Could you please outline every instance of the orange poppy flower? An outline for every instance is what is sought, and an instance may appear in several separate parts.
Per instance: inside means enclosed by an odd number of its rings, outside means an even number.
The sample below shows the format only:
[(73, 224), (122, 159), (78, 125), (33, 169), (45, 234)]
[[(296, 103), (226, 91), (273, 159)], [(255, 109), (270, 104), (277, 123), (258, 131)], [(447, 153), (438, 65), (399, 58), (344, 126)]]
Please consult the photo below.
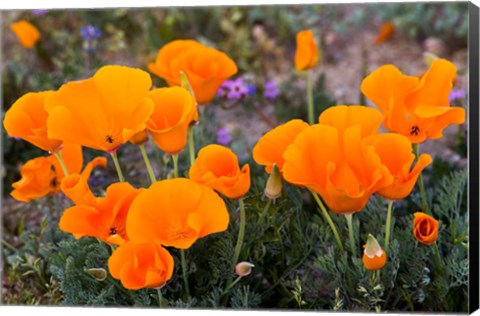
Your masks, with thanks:
[(295, 68), (299, 71), (310, 69), (315, 67), (318, 61), (318, 50), (314, 38), (312, 30), (305, 30), (300, 32), (296, 36), (296, 43), (297, 45), (295, 55)]
[(364, 267), (368, 270), (377, 270), (382, 269), (385, 265), (387, 261), (387, 257), (385, 251), (381, 247), (376, 239), (370, 234), (369, 235), (367, 240), (367, 244), (363, 247), (365, 248), (362, 261), (363, 261)]
[(146, 128), (146, 122), (153, 111), (153, 101), (147, 97), (147, 93), (151, 86), (151, 79), (148, 73), (141, 70), (122, 66), (104, 66), (98, 70), (93, 77), (85, 80), (64, 84), (57, 92), (47, 98), (45, 107), (49, 115), (47, 123), (49, 137), (109, 152), (115, 151), (122, 144), (128, 141), (132, 136)]
[(413, 233), (415, 238), (420, 242), (424, 244), (430, 245), (434, 244), (438, 237), (438, 221), (432, 217), (424, 213), (420, 212), (416, 212), (414, 215)]
[(191, 167), (189, 172), (190, 178), (194, 181), (210, 187), (229, 198), (234, 199), (244, 196), (250, 188), (250, 172), (249, 165), (245, 164), (240, 170), (238, 163), (238, 157), (228, 148), (220, 145), (212, 144), (203, 148), (199, 151), (198, 156), (194, 163)]
[(253, 158), (257, 164), (265, 166), (265, 171), (271, 174), (273, 165), (275, 162), (281, 173), (284, 162), (283, 154), (286, 149), (294, 140), (299, 133), (309, 125), (305, 122), (299, 119), (293, 119), (284, 124), (276, 127), (262, 136), (254, 147), (252, 152)]
[(283, 168), (283, 175), (285, 180), (296, 185), (304, 186), (318, 193), (333, 212), (347, 214), (359, 211), (366, 205), (370, 196), (379, 189), (393, 183), (393, 178), (387, 168), (381, 162), (373, 147), (367, 145), (362, 136), (366, 129), (362, 129), (362, 125), (355, 125), (348, 128), (344, 131), (338, 130), (334, 127), (322, 124), (316, 124), (303, 129), (284, 153), (285, 162)]
[(214, 98), (218, 89), (224, 81), (235, 74), (238, 70), (234, 61), (229, 58), (226, 54), (215, 49), (207, 47), (193, 40), (175, 40), (165, 45), (159, 51), (155, 63), (151, 63), (147, 66), (151, 72), (160, 77), (165, 79), (170, 86), (180, 86), (181, 82), (180, 71), (184, 72), (188, 79), (193, 89), (195, 96), (197, 102), (201, 105), (208, 103)]
[(127, 233), (131, 241), (138, 243), (158, 242), (163, 245), (183, 249), (189, 248), (197, 239), (207, 235), (227, 230), (229, 220), (229, 214), (223, 200), (212, 189), (185, 178), (176, 178), (156, 182), (138, 196), (132, 204), (127, 219)]
[(172, 277), (174, 265), (174, 260), (168, 251), (157, 243), (149, 243), (137, 244), (130, 242), (123, 244), (114, 251), (108, 261), (109, 270), (112, 277), (120, 280), (125, 289), (136, 290), (143, 288), (160, 288)]
[(150, 91), (148, 95), (154, 103), (154, 110), (147, 123), (147, 127), (154, 141), (159, 148), (165, 152), (171, 154), (176, 154), (183, 150), (187, 142), (187, 130), (191, 123), (198, 120), (198, 113), (194, 98), (191, 95), (187, 90), (181, 87), (171, 87), (169, 88), (161, 88)]
[(395, 29), (395, 26), (393, 22), (389, 21), (387, 21), (381, 25), (380, 29), (374, 41), (375, 44), (380, 44), (390, 39)]
[(69, 175), (62, 180), (60, 188), (64, 194), (68, 197), (77, 205), (81, 205), (96, 206), (96, 200), (87, 183), (88, 179), (83, 177), (77, 173)]
[(45, 99), (53, 94), (55, 91), (42, 91), (44, 92), (28, 93), (19, 98), (10, 108), (5, 114), (4, 122), (4, 126), (9, 136), (14, 137), (19, 137), (44, 150), (53, 153), (59, 150), (62, 145), (62, 140), (52, 139), (47, 136), (47, 120), (48, 114), (44, 109)]
[[(129, 240), (125, 228), (127, 215), (133, 201), (144, 189), (136, 189), (126, 182), (112, 183), (107, 189), (105, 197), (96, 198), (96, 203), (91, 205), (91, 193), (86, 192), (84, 189), (76, 191), (68, 187), (68, 183), (65, 183), (65, 187), (72, 190), (66, 191), (75, 203), (89, 203), (87, 204), (78, 204), (65, 210), (60, 220), (59, 225), (61, 230), (72, 234), (77, 238), (88, 236), (96, 237), (107, 243), (119, 245)], [(85, 185), (82, 179), (79, 178), (81, 187)], [(74, 183), (73, 188), (79, 183)]]
[(135, 145), (141, 145), (148, 141), (149, 137), (148, 136), (147, 130), (143, 130), (143, 131), (138, 132), (132, 136), (133, 137), (129, 140), (130, 142), (131, 143)]
[(397, 200), (402, 199), (408, 196), (412, 190), (416, 182), (418, 177), (424, 168), (431, 164), (433, 158), (428, 154), (421, 154), (414, 168), (410, 171), (416, 156), (412, 152), (412, 146), (410, 141), (404, 135), (390, 133), (371, 136), (368, 141), (375, 149), (375, 151), (379, 156), (383, 164), (388, 168), (394, 179), (392, 184), (383, 188), (379, 189), (377, 193), (391, 200)]
[(37, 28), (26, 20), (21, 20), (11, 24), (10, 27), (15, 34), (18, 39), (23, 47), (30, 49), (39, 41), (41, 37), (40, 33)]
[[(20, 180), (11, 185), (14, 189), (11, 193), (12, 197), (19, 201), (28, 202), (46, 195), (59, 192), (61, 183), (64, 176), (63, 170), (58, 160), (54, 155), (44, 157), (38, 157), (29, 161), (21, 168), (20, 172), (22, 176)], [(65, 164), (69, 173), (80, 173), (83, 162), (81, 147), (77, 145), (65, 144), (61, 152)], [(105, 167), (107, 160), (103, 157), (97, 157), (87, 165), (82, 173), (84, 177), (88, 178), (93, 168), (97, 166), (101, 166)]]
[(373, 72), (363, 80), (361, 90), (374, 104), (378, 106), (385, 116), (384, 124), (386, 128), (408, 137), (412, 143), (421, 143), (428, 139), (436, 139), (441, 138), (443, 129), (452, 124), (462, 124), (465, 119), (465, 110), (460, 107), (450, 107), (448, 98), (456, 71), (455, 65), (445, 59), (438, 59), (433, 61), (430, 68), (420, 79), (416, 77), (403, 75), (398, 69), (391, 65), (381, 67)]

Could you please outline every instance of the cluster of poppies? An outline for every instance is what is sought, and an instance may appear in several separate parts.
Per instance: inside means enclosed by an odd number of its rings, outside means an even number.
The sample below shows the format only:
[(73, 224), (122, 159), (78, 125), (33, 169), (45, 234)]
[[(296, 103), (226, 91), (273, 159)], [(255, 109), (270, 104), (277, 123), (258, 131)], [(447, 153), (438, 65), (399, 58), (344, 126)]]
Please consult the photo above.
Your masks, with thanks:
[[(169, 86), (153, 89), (150, 75), (143, 70), (117, 65), (103, 66), (89, 79), (65, 83), (58, 90), (28, 93), (18, 99), (5, 114), (4, 126), (10, 136), (21, 138), (48, 152), (50, 156), (36, 158), (26, 163), (21, 170), (22, 178), (13, 185), (12, 197), (27, 202), (44, 195), (61, 191), (75, 204), (64, 211), (59, 224), (60, 228), (78, 238), (90, 236), (112, 245), (114, 249), (108, 263), (110, 273), (128, 289), (159, 288), (172, 277), (174, 261), (166, 247), (180, 248), (185, 285), (188, 292), (184, 252), (199, 238), (226, 230), (229, 224), (229, 213), (220, 194), (227, 198), (238, 200), (240, 208), (240, 228), (232, 264), (237, 263), (242, 245), (245, 225), (243, 198), (250, 189), (250, 168), (248, 164), (240, 168), (237, 156), (228, 148), (220, 145), (208, 145), (195, 154), (192, 129), (199, 120), (198, 105), (205, 106), (213, 99), (222, 83), (237, 72), (237, 66), (226, 54), (192, 40), (176, 40), (160, 48), (155, 62), (147, 65), (151, 72), (165, 79)], [(282, 191), (282, 179), (293, 185), (307, 188), (311, 191), (336, 237), (339, 247), (343, 248), (336, 229), (323, 203), (333, 212), (345, 215), (350, 227), (352, 214), (364, 208), (372, 194), (377, 193), (390, 201), (402, 199), (409, 195), (422, 172), (432, 161), (429, 154), (415, 155), (412, 144), (441, 137), (443, 129), (450, 124), (464, 123), (464, 109), (451, 107), (447, 99), (457, 70), (452, 63), (440, 59), (434, 61), (428, 71), (420, 77), (405, 76), (392, 65), (382, 66), (364, 79), (360, 90), (382, 111), (359, 105), (338, 105), (323, 111), (316, 122), (311, 119), (313, 104), (309, 97), (309, 123), (294, 119), (273, 129), (260, 138), (253, 150), (253, 159), (270, 174), (265, 191), (270, 199), (278, 198)], [(139, 145), (152, 183), (149, 188), (135, 188), (124, 180), (116, 152), (127, 142)], [(120, 181), (107, 187), (105, 196), (96, 197), (89, 188), (88, 177), (94, 167), (106, 167), (105, 157), (96, 157), (83, 169), (81, 145), (111, 154)], [(157, 180), (143, 146), (150, 137), (163, 153), (173, 156), (174, 178)], [(300, 71), (311, 70), (317, 63), (319, 58), (312, 31), (302, 31), (297, 36), (296, 68)], [(439, 223), (425, 213), (416, 213), (414, 233), (417, 239), (427, 244), (435, 243)], [(371, 234), (365, 244), (364, 262), (366, 269), (381, 269), (386, 261), (386, 253)], [(186, 147), (189, 142), (190, 164), (187, 178), (178, 176), (178, 156)], [(393, 133), (378, 133), (382, 123)], [(388, 251), (388, 236), (385, 247)]]

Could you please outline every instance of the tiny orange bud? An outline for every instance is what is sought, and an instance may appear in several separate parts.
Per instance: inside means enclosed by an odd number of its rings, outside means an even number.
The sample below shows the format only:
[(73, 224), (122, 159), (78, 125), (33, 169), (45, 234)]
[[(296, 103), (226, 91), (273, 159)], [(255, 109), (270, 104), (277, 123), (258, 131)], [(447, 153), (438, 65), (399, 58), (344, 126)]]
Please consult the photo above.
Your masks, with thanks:
[(365, 247), (363, 258), (363, 262), (364, 266), (367, 270), (377, 270), (381, 269), (385, 266), (387, 259), (386, 253), (381, 247), (376, 239), (375, 239), (370, 233), (368, 237), (367, 244), (363, 247)]
[(254, 266), (252, 263), (243, 261), (238, 263), (235, 268), (235, 271), (237, 275), (243, 277), (248, 275), (251, 273), (252, 269)]
[(416, 212), (414, 215), (414, 222), (413, 233), (416, 239), (420, 242), (424, 244), (431, 245), (437, 240), (438, 236), (438, 221), (432, 217), (424, 213), (420, 212)]

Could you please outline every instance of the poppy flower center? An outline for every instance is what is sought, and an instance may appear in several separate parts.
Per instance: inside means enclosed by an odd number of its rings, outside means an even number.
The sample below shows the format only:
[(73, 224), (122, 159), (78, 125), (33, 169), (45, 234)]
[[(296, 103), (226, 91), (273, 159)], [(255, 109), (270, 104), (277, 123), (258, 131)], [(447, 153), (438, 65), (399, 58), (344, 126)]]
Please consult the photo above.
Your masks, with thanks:
[(430, 235), (429, 234), (429, 229), (430, 231), (429, 227), (430, 228), (428, 224), (428, 222), (422, 222), (420, 225), (419, 229), (421, 234), (424, 236)]
[(114, 143), (114, 139), (111, 135), (106, 135), (105, 140), (105, 141), (110, 144)]
[(179, 223), (172, 223), (168, 228), (168, 236), (169, 240), (176, 240), (190, 238), (196, 235), (196, 231), (195, 231), (191, 228), (188, 226), (184, 226)]
[(420, 132), (420, 128), (417, 126), (415, 125), (411, 127), (410, 135), (415, 135), (416, 137), (419, 133)]
[(113, 235), (117, 234), (117, 232), (116, 227), (111, 227), (109, 230), (109, 235)]

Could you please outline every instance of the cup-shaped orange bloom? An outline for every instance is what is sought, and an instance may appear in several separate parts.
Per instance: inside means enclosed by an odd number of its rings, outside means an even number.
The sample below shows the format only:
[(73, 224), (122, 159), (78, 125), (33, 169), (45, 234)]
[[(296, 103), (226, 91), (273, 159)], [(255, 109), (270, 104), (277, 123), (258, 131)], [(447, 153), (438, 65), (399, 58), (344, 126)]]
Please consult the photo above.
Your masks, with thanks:
[(276, 164), (281, 173), (284, 162), (283, 154), (286, 149), (294, 140), (297, 135), (309, 125), (305, 122), (299, 119), (294, 119), (274, 128), (262, 136), (254, 147), (252, 152), (253, 158), (257, 164), (265, 166), (265, 170), (267, 173), (271, 173), (273, 164)]
[(184, 72), (188, 79), (193, 89), (196, 100), (201, 105), (210, 102), (215, 96), (218, 89), (224, 81), (236, 73), (238, 70), (235, 62), (224, 53), (212, 48), (207, 47), (193, 40), (175, 40), (165, 45), (159, 51), (155, 63), (150, 63), (148, 67), (150, 71), (160, 77), (165, 79), (170, 86), (180, 86), (181, 82), (180, 71)]
[(96, 203), (91, 205), (89, 194), (83, 191), (77, 195), (73, 194), (72, 197), (75, 203), (90, 203), (88, 204), (78, 204), (65, 210), (60, 220), (59, 225), (61, 230), (72, 234), (77, 238), (88, 236), (96, 237), (107, 243), (119, 245), (129, 240), (126, 231), (126, 218), (133, 200), (145, 189), (136, 189), (126, 182), (112, 183), (107, 189), (105, 197), (96, 198)]
[[(21, 168), (20, 172), (22, 176), (20, 180), (11, 185), (14, 189), (11, 193), (12, 197), (20, 201), (29, 202), (35, 199), (49, 194), (53, 194), (59, 192), (61, 183), (64, 176), (63, 170), (56, 156), (50, 155), (46, 157), (38, 157), (29, 161)], [(80, 173), (83, 162), (81, 147), (77, 145), (65, 144), (61, 152), (65, 164), (69, 173)], [(107, 160), (103, 157), (97, 157), (88, 164), (84, 169), (82, 173), (84, 177), (88, 178), (93, 168), (97, 166), (101, 166), (105, 167)]]
[(67, 175), (62, 181), (60, 186), (63, 193), (73, 201), (77, 205), (83, 205), (96, 206), (96, 199), (89, 187), (87, 181), (88, 179), (83, 177), (79, 174), (75, 174)]
[(196, 182), (203, 184), (232, 199), (240, 198), (246, 194), (250, 188), (250, 172), (249, 165), (245, 164), (240, 170), (237, 157), (233, 151), (226, 147), (220, 145), (212, 144), (203, 148), (199, 151), (198, 156), (194, 163), (191, 167), (189, 173), (191, 179)]
[(37, 28), (26, 20), (21, 20), (11, 24), (10, 27), (20, 42), (22, 46), (29, 49), (34, 47), (35, 44), (39, 41), (41, 37), (40, 33)]
[(438, 237), (438, 221), (432, 217), (424, 213), (420, 212), (414, 213), (413, 233), (415, 238), (420, 242), (424, 244), (430, 245), (434, 244)]
[(183, 150), (187, 142), (187, 132), (189, 125), (193, 122), (198, 120), (198, 113), (194, 98), (191, 95), (187, 90), (181, 87), (172, 87), (168, 88), (160, 88), (152, 90), (148, 94), (154, 104), (154, 110), (147, 123), (147, 127), (154, 141), (159, 148), (165, 152), (171, 154), (176, 154)]
[(132, 242), (128, 242), (123, 244), (114, 251), (108, 261), (108, 265), (110, 273), (113, 277), (120, 280), (122, 284), (126, 289), (135, 290), (143, 288), (160, 288), (172, 277), (174, 265), (174, 259), (167, 250), (157, 243), (147, 243), (137, 244)]
[(10, 108), (5, 114), (4, 122), (4, 126), (9, 136), (14, 137), (19, 137), (44, 150), (52, 153), (57, 151), (61, 148), (62, 140), (52, 139), (47, 136), (47, 120), (48, 114), (44, 108), (46, 98), (54, 93), (53, 91), (42, 91), (44, 92), (28, 93), (19, 98)]
[(297, 33), (296, 38), (295, 66), (295, 68), (299, 71), (310, 69), (315, 67), (318, 61), (318, 51), (313, 34), (312, 30), (305, 30)]
[(379, 189), (377, 193), (390, 200), (397, 200), (402, 199), (408, 196), (412, 190), (416, 182), (418, 177), (424, 168), (431, 164), (433, 158), (428, 154), (421, 154), (415, 166), (411, 169), (416, 156), (412, 152), (412, 146), (410, 141), (405, 136), (391, 133), (373, 135), (368, 141), (375, 149), (383, 164), (388, 168), (394, 179), (392, 184), (383, 188)]
[(367, 243), (364, 247), (365, 248), (362, 260), (365, 268), (368, 270), (377, 270), (382, 269), (385, 265), (387, 261), (387, 257), (385, 251), (381, 247), (378, 242), (373, 236), (369, 234), (368, 238)]
[(369, 146), (362, 137), (363, 130), (361, 125), (353, 125), (342, 132), (331, 126), (321, 124), (316, 124), (303, 129), (284, 153), (285, 162), (283, 168), (283, 176), (286, 181), (296, 185), (304, 186), (318, 193), (333, 212), (348, 214), (359, 211), (366, 205), (371, 195), (379, 189), (393, 183), (393, 178), (387, 168), (381, 162), (380, 158), (375, 152), (373, 146)]
[(181, 249), (188, 249), (197, 239), (207, 235), (227, 230), (229, 219), (229, 215), (223, 199), (210, 188), (185, 178), (177, 178), (156, 182), (138, 196), (132, 204), (127, 219), (127, 233), (131, 241), (139, 243), (157, 242), (165, 246), (170, 246)]
[(153, 111), (153, 101), (147, 97), (147, 93), (151, 86), (151, 79), (148, 73), (141, 70), (122, 66), (104, 66), (98, 70), (93, 77), (85, 80), (64, 84), (57, 92), (47, 98), (45, 107), (49, 115), (47, 120), (48, 136), (52, 138), (58, 139), (92, 148), (109, 152), (117, 149), (122, 144), (126, 142), (136, 133), (145, 129), (147, 120)]
[(395, 26), (393, 22), (389, 21), (388, 21), (384, 23), (383, 23), (380, 28), (378, 33), (374, 41), (375, 44), (380, 44), (388, 40), (392, 35), (395, 29)]
[(382, 66), (373, 72), (362, 81), (361, 90), (374, 104), (378, 106), (385, 116), (384, 124), (386, 128), (408, 137), (412, 143), (421, 143), (428, 139), (436, 139), (441, 138), (443, 129), (452, 124), (462, 124), (465, 119), (465, 110), (460, 107), (451, 107), (448, 98), (456, 72), (456, 65), (444, 59), (438, 59), (433, 61), (429, 69), (420, 79), (416, 77), (403, 75), (398, 69), (391, 65)]

